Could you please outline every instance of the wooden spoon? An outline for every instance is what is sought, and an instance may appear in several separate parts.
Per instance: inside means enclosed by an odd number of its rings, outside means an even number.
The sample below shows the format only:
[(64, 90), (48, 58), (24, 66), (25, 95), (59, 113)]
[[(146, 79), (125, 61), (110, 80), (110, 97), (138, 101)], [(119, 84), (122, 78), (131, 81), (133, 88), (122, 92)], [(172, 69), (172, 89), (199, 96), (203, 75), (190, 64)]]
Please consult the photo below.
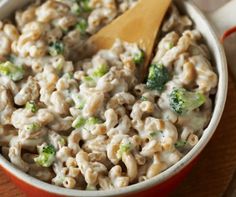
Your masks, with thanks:
[(131, 9), (127, 11), (112, 22), (108, 25), (103, 28), (89, 39), (89, 43), (94, 47), (96, 51), (100, 49), (109, 49), (117, 38), (121, 39), (121, 40), (133, 43), (133, 42), (138, 43), (139, 47), (141, 47), (145, 52), (145, 61), (143, 67), (144, 71), (147, 71), (147, 67), (152, 54), (153, 49), (155, 42), (156, 37), (161, 25), (162, 21), (169, 6), (170, 6), (171, 0), (139, 0), (137, 4)]

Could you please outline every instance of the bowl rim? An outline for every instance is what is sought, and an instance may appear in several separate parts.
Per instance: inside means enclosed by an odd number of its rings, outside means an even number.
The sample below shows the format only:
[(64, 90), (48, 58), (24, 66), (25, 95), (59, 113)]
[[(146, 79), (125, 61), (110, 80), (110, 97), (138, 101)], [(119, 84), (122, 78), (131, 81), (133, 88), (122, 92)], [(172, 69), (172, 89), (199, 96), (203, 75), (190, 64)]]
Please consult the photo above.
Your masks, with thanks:
[[(22, 181), (34, 187), (47, 192), (58, 195), (73, 196), (83, 196), (87, 197), (92, 196), (118, 196), (132, 193), (139, 192), (160, 184), (164, 182), (180, 172), (194, 160), (201, 152), (207, 144), (215, 132), (216, 129), (222, 116), (226, 100), (228, 87), (228, 74), (227, 63), (225, 53), (223, 47), (220, 43), (212, 26), (204, 15), (194, 3), (185, 0), (180, 2), (189, 8), (193, 9), (201, 19), (206, 23), (206, 27), (209, 31), (214, 41), (216, 53), (220, 56), (218, 58), (220, 66), (218, 66), (219, 80), (218, 84), (217, 97), (217, 101), (209, 124), (204, 131), (205, 135), (202, 136), (196, 146), (191, 149), (181, 160), (160, 174), (154, 177), (143, 182), (128, 186), (124, 188), (115, 189), (98, 191), (86, 191), (82, 190), (70, 189), (59, 187), (39, 180), (29, 175), (18, 169), (0, 154), (0, 166), (4, 168), (8, 172), (12, 174)], [(9, 0), (3, 0), (0, 4), (0, 11), (4, 3), (9, 2)]]

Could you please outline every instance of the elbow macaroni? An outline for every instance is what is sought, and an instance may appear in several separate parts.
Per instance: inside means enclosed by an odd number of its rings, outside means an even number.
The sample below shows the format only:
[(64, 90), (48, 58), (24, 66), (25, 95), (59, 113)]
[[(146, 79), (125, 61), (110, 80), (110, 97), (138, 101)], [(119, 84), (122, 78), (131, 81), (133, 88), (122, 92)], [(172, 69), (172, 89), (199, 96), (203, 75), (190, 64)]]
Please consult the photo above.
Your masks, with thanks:
[[(124, 187), (152, 178), (176, 163), (192, 148), (197, 144), (210, 119), (212, 111), (212, 95), (217, 89), (218, 78), (210, 61), (210, 54), (206, 45), (202, 44), (201, 33), (191, 27), (193, 23), (188, 16), (182, 16), (174, 5), (169, 9), (169, 17), (165, 19), (162, 29), (162, 36), (159, 41), (153, 63), (161, 63), (171, 75), (163, 91), (149, 89), (146, 84), (141, 83), (138, 71), (144, 57), (143, 53), (135, 43), (127, 43), (117, 40), (111, 49), (98, 51), (93, 57), (85, 59), (85, 44), (88, 38), (125, 11), (136, 4), (138, 0), (88, 0), (82, 1), (60, 0), (45, 0), (29, 5), (26, 9), (16, 12), (14, 22), (0, 22), (0, 146), (1, 152), (10, 162), (23, 171), (43, 181), (67, 188), (89, 190), (105, 190)], [(185, 88), (192, 91), (202, 93), (206, 98), (204, 104), (185, 115), (180, 115), (171, 110), (169, 100), (169, 95), (174, 88)], [(37, 159), (44, 150), (46, 156), (48, 167), (43, 166)], [(7, 60), (17, 67), (9, 68), (4, 67)], [(19, 74), (24, 76), (18, 80), (13, 80), (13, 75), (19, 78)], [(47, 146), (53, 149), (47, 153)]]

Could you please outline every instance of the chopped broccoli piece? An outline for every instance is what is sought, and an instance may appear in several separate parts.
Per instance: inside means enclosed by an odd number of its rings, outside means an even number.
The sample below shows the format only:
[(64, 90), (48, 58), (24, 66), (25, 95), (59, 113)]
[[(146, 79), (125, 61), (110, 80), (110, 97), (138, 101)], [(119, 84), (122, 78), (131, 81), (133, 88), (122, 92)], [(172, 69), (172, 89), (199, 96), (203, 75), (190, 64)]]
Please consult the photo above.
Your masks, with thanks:
[(169, 94), (169, 99), (170, 105), (173, 111), (180, 115), (183, 115), (189, 112), (190, 112), (204, 104), (206, 100), (205, 96), (203, 94), (195, 92), (190, 92), (183, 88), (178, 88), (180, 89), (174, 88), (170, 95)]
[(146, 84), (149, 89), (154, 90), (163, 91), (164, 88), (166, 83), (168, 82), (170, 78), (169, 73), (166, 67), (162, 64), (159, 64), (155, 63), (153, 64), (152, 64), (149, 70), (149, 72), (148, 79)]
[(51, 56), (55, 56), (63, 53), (64, 51), (64, 44), (62, 42), (58, 41), (54, 42), (50, 44), (48, 49), (49, 53)]
[(171, 42), (169, 43), (168, 44), (168, 49), (172, 49), (174, 46), (175, 45)]
[(150, 137), (152, 137), (152, 138), (156, 136), (157, 134), (157, 132), (152, 132), (151, 134), (150, 132)]
[(93, 78), (89, 76), (86, 76), (82, 79), (86, 82), (90, 81), (94, 81), (94, 79)]
[(140, 52), (135, 54), (133, 57), (133, 60), (136, 65), (139, 65), (143, 63), (145, 56), (144, 51), (140, 50)]
[(94, 117), (90, 117), (86, 122), (87, 125), (93, 125), (98, 124), (103, 122), (98, 118)]
[(86, 103), (87, 102), (79, 97), (78, 98), (76, 104), (76, 108), (80, 109), (80, 110), (84, 109), (84, 107)]
[(64, 74), (63, 77), (66, 79), (73, 79), (73, 73), (68, 72)]
[(83, 81), (86, 85), (90, 87), (94, 87), (96, 84), (95, 80), (90, 76), (85, 76), (84, 78), (83, 76)]
[(76, 24), (76, 29), (78, 29), (82, 35), (86, 34), (86, 30), (88, 26), (88, 24), (86, 20), (85, 19), (81, 19), (77, 25)]
[(78, 108), (80, 110), (82, 110), (84, 107), (86, 103), (86, 101), (85, 100), (81, 100), (81, 102), (75, 107)]
[(73, 121), (72, 126), (74, 128), (80, 128), (85, 125), (86, 121), (83, 117), (78, 117)]
[(82, 110), (84, 107), (86, 103), (85, 99), (81, 98), (81, 96), (76, 94), (72, 94), (72, 98), (76, 108)]
[(117, 157), (120, 158), (121, 158), (124, 153), (128, 153), (131, 149), (132, 148), (132, 144), (130, 142), (126, 144), (121, 143), (123, 144), (120, 144), (119, 150), (117, 152)]
[(79, 0), (81, 9), (83, 12), (91, 12), (92, 10), (92, 9), (89, 5), (90, 0)]
[(155, 132), (151, 132), (149, 135), (151, 139), (155, 138), (158, 134), (159, 133), (163, 131), (153, 131)]
[(18, 81), (22, 79), (23, 79), (24, 75), (24, 69), (22, 67), (14, 65), (14, 64), (9, 61), (4, 62), (0, 63), (0, 74), (7, 76), (14, 81)]
[(94, 117), (89, 117), (86, 121), (85, 125), (84, 125), (83, 129), (87, 131), (90, 131), (94, 129), (96, 124), (98, 124), (102, 123), (102, 120), (98, 118)]
[(59, 63), (56, 65), (56, 69), (59, 74), (61, 72), (63, 68), (63, 64), (62, 63)]
[(176, 142), (175, 145), (176, 148), (183, 148), (187, 143), (187, 141), (180, 140)]
[(39, 156), (34, 159), (35, 162), (41, 166), (46, 167), (50, 167), (54, 161), (55, 159), (56, 151), (54, 147), (55, 146), (49, 145), (44, 147), (42, 147), (44, 148), (40, 151)]
[(93, 125), (101, 123), (103, 122), (99, 119), (95, 117), (91, 117), (87, 119), (86, 119), (82, 117), (77, 117), (72, 124), (72, 127), (75, 128), (79, 128), (83, 127), (84, 129), (89, 130), (90, 126), (95, 126)]
[(58, 139), (58, 145), (59, 143), (60, 147), (63, 147), (66, 143), (66, 139), (64, 137), (60, 137), (59, 141)]
[(92, 76), (95, 77), (99, 78), (105, 75), (109, 70), (108, 66), (105, 64), (103, 64), (98, 67), (98, 68), (94, 70)]
[(37, 111), (37, 106), (35, 102), (34, 101), (30, 101), (26, 103), (25, 108), (29, 110), (33, 113), (36, 113)]
[(89, 5), (89, 1), (91, 0), (76, 0), (77, 3), (72, 6), (71, 11), (76, 14), (79, 15), (80, 15), (86, 12), (91, 12), (92, 10), (92, 9)]
[(33, 123), (31, 124), (26, 125), (25, 124), (24, 129), (29, 132), (33, 132), (37, 131), (42, 127), (37, 123)]

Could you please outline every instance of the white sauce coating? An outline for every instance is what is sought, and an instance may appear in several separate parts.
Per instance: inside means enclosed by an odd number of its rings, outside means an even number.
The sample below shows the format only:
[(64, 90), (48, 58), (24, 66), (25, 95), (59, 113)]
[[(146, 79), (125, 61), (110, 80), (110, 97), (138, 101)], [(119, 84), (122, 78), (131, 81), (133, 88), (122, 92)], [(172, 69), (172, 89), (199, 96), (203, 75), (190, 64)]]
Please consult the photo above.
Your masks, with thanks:
[[(137, 0), (46, 0), (37, 2), (22, 10), (17, 11), (15, 15), (15, 21), (0, 22), (0, 143), (1, 153), (18, 168), (39, 179), (62, 187), (92, 190), (104, 190), (123, 187), (152, 178), (176, 163), (197, 143), (210, 119), (212, 111), (212, 96), (216, 91), (218, 78), (211, 64), (211, 60), (207, 46), (203, 44), (201, 34), (196, 30), (192, 28), (192, 22), (188, 16), (182, 16), (174, 5), (170, 8), (168, 17), (164, 22), (160, 39), (153, 60), (153, 64), (161, 64), (170, 74), (162, 90), (152, 89), (144, 83), (140, 82), (137, 73), (142, 63), (142, 50), (134, 43), (127, 43), (117, 40), (111, 49), (100, 51), (91, 58), (79, 60), (83, 53), (83, 44), (89, 37), (135, 4)], [(174, 110), (170, 100), (171, 92), (177, 88), (183, 88), (194, 93), (204, 96), (204, 102), (186, 113), (181, 114)]]

